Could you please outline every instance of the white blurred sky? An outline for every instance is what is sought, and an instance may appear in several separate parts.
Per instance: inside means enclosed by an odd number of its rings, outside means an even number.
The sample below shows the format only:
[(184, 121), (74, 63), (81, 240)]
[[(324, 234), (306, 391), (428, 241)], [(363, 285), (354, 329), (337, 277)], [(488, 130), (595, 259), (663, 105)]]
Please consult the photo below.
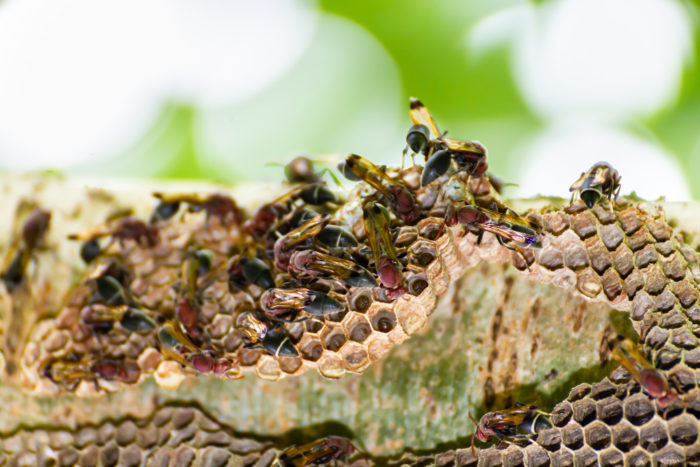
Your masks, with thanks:
[[(197, 142), (207, 165), (234, 169), (242, 157), (257, 163), (288, 158), (298, 151), (321, 151), (321, 146), (342, 152), (385, 153), (393, 159), (403, 146), (405, 116), (393, 114), (396, 108), (403, 108), (400, 78), (390, 56), (366, 31), (343, 19), (318, 13), (310, 1), (227, 2), (223, 0), (173, 1), (7, 0), (0, 3), (0, 169), (21, 170), (48, 168), (69, 169), (119, 153), (139, 140), (153, 125), (166, 100), (193, 101), (198, 107)], [(473, 56), (505, 42), (512, 45), (512, 66), (516, 83), (528, 106), (544, 121), (544, 129), (519, 145), (518, 160), (525, 161), (519, 171), (517, 195), (552, 194), (565, 195), (569, 185), (586, 168), (598, 160), (608, 160), (623, 173), (623, 192), (633, 189), (646, 198), (689, 199), (689, 191), (679, 167), (657, 142), (628, 132), (629, 123), (671, 105), (677, 95), (683, 64), (693, 56), (690, 24), (685, 11), (672, 0), (620, 0), (560, 0), (537, 8), (525, 2), (483, 19), (465, 35), (467, 48)], [(313, 133), (313, 122), (343, 118), (343, 132), (323, 136)], [(260, 147), (263, 135), (276, 133), (279, 126), (287, 128), (286, 135)], [(367, 71), (343, 83), (341, 78), (358, 69)], [(349, 109), (346, 116), (338, 115), (337, 108)], [(286, 114), (274, 106), (284, 101)]]

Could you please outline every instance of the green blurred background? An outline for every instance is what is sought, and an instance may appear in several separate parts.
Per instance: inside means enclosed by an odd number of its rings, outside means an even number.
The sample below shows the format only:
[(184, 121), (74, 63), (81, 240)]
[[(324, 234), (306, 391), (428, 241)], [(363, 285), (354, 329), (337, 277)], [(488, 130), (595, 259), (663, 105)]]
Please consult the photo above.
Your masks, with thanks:
[(110, 176), (203, 179), (228, 182), (279, 178), (282, 170), (267, 163), (283, 163), (302, 152), (318, 158), (338, 158), (353, 151), (380, 163), (399, 164), (408, 126), (408, 96), (418, 96), (432, 112), (441, 130), (447, 129), (452, 137), (479, 140), (488, 147), (491, 171), (516, 185), (509, 194), (526, 197), (538, 193), (566, 196), (572, 180), (595, 160), (609, 160), (623, 175), (623, 193), (634, 190), (646, 197), (699, 198), (700, 192), (700, 106), (700, 67), (695, 57), (700, 43), (700, 11), (694, 2), (665, 0), (563, 0), (335, 1), (274, 0), (263, 5), (209, 1), (155, 3), (147, 6), (135, 1), (91, 3), (86, 0), (64, 1), (48, 6), (34, 0), (4, 0), (0, 5), (0, 165), (6, 171), (53, 169), (88, 177)]

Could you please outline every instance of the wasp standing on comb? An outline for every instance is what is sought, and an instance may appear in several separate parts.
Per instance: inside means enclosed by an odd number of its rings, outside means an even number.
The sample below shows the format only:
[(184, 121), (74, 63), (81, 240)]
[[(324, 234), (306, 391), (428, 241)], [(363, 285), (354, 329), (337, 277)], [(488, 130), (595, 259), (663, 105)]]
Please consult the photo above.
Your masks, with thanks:
[(601, 161), (595, 164), (587, 171), (581, 174), (578, 180), (572, 184), (569, 190), (572, 194), (571, 202), (573, 203), (577, 195), (585, 203), (588, 208), (592, 208), (605, 197), (610, 203), (610, 208), (612, 212), (613, 205), (619, 193), (621, 187), (620, 183), (621, 177), (617, 170), (613, 168), (610, 164)]
[(480, 176), (484, 174), (488, 167), (486, 160), (486, 148), (477, 141), (465, 141), (445, 137), (439, 131), (428, 109), (417, 99), (411, 97), (410, 106), (410, 115), (414, 124), (409, 130), (406, 138), (408, 146), (414, 153), (423, 153), (427, 161), (421, 178), (421, 185), (425, 186), (446, 173), (449, 169), (453, 160), (459, 168), (474, 176)]

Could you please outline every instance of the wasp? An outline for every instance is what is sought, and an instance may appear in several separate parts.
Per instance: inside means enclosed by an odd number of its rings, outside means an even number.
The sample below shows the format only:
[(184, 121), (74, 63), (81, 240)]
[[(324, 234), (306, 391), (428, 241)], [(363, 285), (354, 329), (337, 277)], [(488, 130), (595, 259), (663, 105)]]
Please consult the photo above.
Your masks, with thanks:
[[(341, 185), (339, 181), (333, 173), (328, 168), (324, 168), (319, 171), (315, 171), (314, 166), (314, 161), (304, 156), (297, 156), (284, 166), (284, 171), (285, 177), (289, 183), (297, 183), (312, 184), (321, 182), (323, 174), (328, 173), (333, 180), (337, 185)], [(318, 162), (325, 162), (323, 161), (315, 161)]]
[(324, 275), (333, 277), (350, 286), (359, 287), (374, 287), (378, 285), (376, 280), (372, 274), (364, 268), (353, 261), (339, 258), (312, 250), (300, 250), (293, 253), (290, 260), (289, 272), (299, 277), (306, 278), (313, 278), (319, 275)]
[(159, 241), (158, 229), (133, 216), (128, 216), (112, 220), (101, 226), (95, 226), (76, 234), (68, 235), (68, 239), (89, 242), (102, 237), (110, 237), (119, 241), (133, 240), (145, 247), (154, 247)]
[(577, 195), (583, 200), (587, 207), (592, 208), (605, 197), (610, 203), (610, 209), (612, 210), (613, 204), (618, 195), (621, 188), (620, 182), (621, 177), (616, 169), (606, 162), (601, 161), (595, 164), (587, 171), (582, 173), (578, 180), (572, 184), (569, 190), (572, 194), (571, 203)]
[(410, 116), (414, 125), (409, 129), (406, 139), (409, 148), (416, 154), (424, 154), (426, 158), (426, 164), (421, 175), (421, 185), (425, 186), (446, 173), (454, 161), (459, 168), (474, 176), (482, 176), (488, 168), (486, 160), (486, 149), (479, 142), (458, 140), (444, 137), (439, 131), (429, 111), (421, 101), (415, 98), (410, 99)]
[(74, 390), (82, 380), (93, 380), (96, 388), (99, 390), (98, 379), (102, 379), (110, 381), (121, 381), (128, 384), (132, 384), (138, 381), (141, 370), (137, 363), (132, 361), (121, 359), (98, 359), (91, 362), (87, 361), (74, 361), (56, 360), (49, 363), (43, 370), (43, 375), (48, 378), (54, 383), (63, 385), (70, 390)]
[(186, 367), (191, 368), (201, 373), (214, 373), (218, 376), (223, 376), (233, 378), (238, 377), (239, 372), (235, 368), (236, 362), (225, 358), (216, 358), (213, 352), (200, 349), (182, 330), (181, 326), (171, 321), (166, 321), (159, 329), (157, 335), (161, 353), (167, 358), (177, 362)]
[(152, 216), (152, 221), (166, 220), (174, 215), (178, 212), (180, 204), (185, 203), (189, 205), (189, 210), (193, 212), (204, 211), (208, 217), (216, 217), (222, 219), (229, 219), (239, 226), (245, 217), (243, 212), (229, 195), (219, 193), (215, 193), (206, 195), (196, 194), (168, 194), (156, 192), (152, 195), (161, 201), (156, 208)]
[(328, 436), (310, 443), (298, 446), (293, 446), (280, 453), (272, 464), (273, 466), (290, 467), (305, 467), (309, 465), (316, 465), (327, 464), (342, 457), (347, 458), (357, 451), (357, 448), (353, 445), (349, 439), (339, 436)]
[(34, 252), (45, 235), (49, 227), (51, 218), (51, 213), (36, 206), (26, 217), (18, 234), (14, 239), (11, 247), (5, 259), (3, 268), (0, 277), (4, 283), (8, 291), (13, 292), (23, 282), (27, 268)]
[(213, 253), (208, 250), (200, 250), (194, 253), (188, 253), (181, 267), (181, 275), (178, 295), (176, 301), (176, 316), (178, 321), (183, 328), (192, 338), (197, 339), (201, 337), (203, 332), (197, 321), (199, 309), (198, 307), (197, 286), (198, 279), (203, 275), (210, 270), (213, 259)]
[(350, 180), (363, 180), (389, 201), (389, 205), (392, 210), (401, 220), (410, 225), (414, 224), (419, 220), (420, 214), (416, 200), (410, 189), (397, 179), (388, 175), (384, 167), (379, 167), (368, 160), (356, 154), (350, 154), (346, 159), (344, 165), (339, 167), (342, 172), (347, 176), (351, 174)]
[(474, 439), (485, 442), (495, 437), (501, 442), (512, 442), (529, 441), (529, 437), (536, 434), (540, 431), (552, 427), (550, 414), (539, 410), (536, 406), (517, 403), (514, 407), (500, 411), (486, 413), (478, 422), (469, 414), (470, 419), (478, 426), (471, 443), (472, 452), (475, 456)]
[(516, 249), (509, 244), (511, 243), (524, 248), (532, 247), (541, 248), (540, 227), (530, 220), (522, 217), (506, 208), (508, 212), (500, 212), (471, 205), (465, 205), (458, 208), (453, 212), (448, 214), (448, 225), (459, 223), (466, 226), (469, 230), (478, 235), (477, 243), (479, 243), (485, 231), (493, 233), (501, 245), (514, 251)]
[(271, 320), (279, 322), (285, 322), (284, 316), (289, 315), (297, 316), (302, 311), (315, 316), (323, 316), (334, 313), (344, 311), (345, 307), (341, 302), (324, 293), (306, 288), (292, 288), (288, 289), (274, 288), (266, 291), (260, 298), (260, 304), (266, 317)]
[(284, 194), (276, 199), (261, 206), (255, 213), (252, 218), (247, 221), (244, 226), (245, 230), (256, 238), (263, 236), (267, 232), (285, 216), (294, 210), (294, 204), (299, 200), (308, 205), (315, 206), (335, 206), (340, 203), (332, 191), (326, 187), (325, 183), (318, 183), (301, 185)]
[(366, 202), (363, 207), (363, 218), (367, 237), (374, 260), (376, 270), (380, 281), (384, 287), (391, 289), (398, 287), (402, 280), (402, 265), (397, 257), (392, 240), (390, 236), (390, 227), (391, 223), (388, 211), (380, 204), (373, 202)]
[(81, 310), (81, 322), (101, 332), (109, 332), (113, 327), (114, 323), (119, 322), (124, 329), (139, 334), (146, 334), (156, 328), (156, 321), (148, 314), (142, 310), (129, 306), (125, 304), (116, 306), (112, 306), (100, 304), (92, 304), (85, 307)]
[(632, 376), (651, 397), (657, 400), (659, 407), (663, 409), (669, 406), (674, 401), (679, 398), (678, 392), (670, 385), (668, 380), (654, 367), (631, 340), (620, 335), (617, 335), (607, 340), (608, 349), (613, 358), (629, 372)]
[(284, 271), (286, 271), (289, 265), (289, 260), (294, 248), (312, 239), (321, 232), (321, 231), (331, 219), (327, 216), (316, 215), (317, 216), (305, 222), (300, 226), (282, 236), (275, 242), (273, 252), (274, 250), (275, 265)]
[(299, 355), (298, 350), (284, 330), (279, 328), (278, 323), (270, 327), (254, 316), (253, 312), (245, 311), (239, 317), (237, 323), (238, 328), (249, 341), (245, 346), (248, 348), (260, 348), (269, 354), (274, 356), (295, 357)]
[(181, 326), (171, 321), (166, 321), (159, 329), (157, 335), (162, 354), (171, 359), (186, 366), (190, 366), (189, 357), (200, 354), (200, 350), (182, 330)]

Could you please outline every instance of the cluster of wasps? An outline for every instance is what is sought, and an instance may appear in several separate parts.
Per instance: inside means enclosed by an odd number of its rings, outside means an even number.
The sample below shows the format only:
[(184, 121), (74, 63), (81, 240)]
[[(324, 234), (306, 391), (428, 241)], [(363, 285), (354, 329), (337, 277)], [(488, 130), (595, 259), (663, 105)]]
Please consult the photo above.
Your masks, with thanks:
[[(541, 247), (542, 230), (536, 223), (503, 205), (490, 187), (488, 196), (476, 199), (470, 186), (484, 179), (491, 188), (486, 150), (480, 143), (449, 138), (439, 131), (428, 109), (418, 99), (410, 99), (410, 114), (413, 124), (407, 134), (405, 151), (424, 158), (425, 164), (399, 170), (380, 166), (352, 153), (337, 168), (346, 179), (365, 183), (353, 201), (359, 203), (355, 211), (329, 186), (307, 157), (298, 157), (285, 167), (286, 178), (293, 187), (288, 193), (260, 207), (249, 218), (228, 195), (154, 194), (159, 202), (148, 222), (127, 215), (71, 237), (82, 242), (81, 256), (86, 263), (95, 263), (114, 242), (133, 241), (148, 249), (160, 243), (159, 226), (172, 220), (186, 204), (188, 212), (203, 212), (207, 217), (235, 227), (242, 237), (241, 246), (221, 262), (211, 250), (190, 245), (183, 262), (171, 310), (155, 312), (142, 305), (129, 289), (128, 272), (116, 262), (109, 262), (90, 273), (93, 295), (81, 313), (80, 322), (97, 334), (108, 334), (116, 325), (133, 333), (155, 336), (155, 344), (165, 356), (197, 372), (232, 378), (239, 376), (237, 360), (211, 348), (208, 333), (200, 318), (201, 292), (215, 280), (225, 275), (230, 292), (236, 297), (235, 329), (245, 341), (245, 346), (278, 357), (299, 357), (299, 351), (288, 329), (291, 324), (322, 321), (346, 312), (345, 296), (350, 287), (379, 288), (388, 302), (408, 292), (406, 277), (411, 268), (401, 237), (403, 226), (413, 226), (426, 217), (442, 218), (446, 226), (463, 225), (463, 231), (475, 234), (479, 243), (486, 232), (492, 234), (504, 247), (515, 250)], [(73, 356), (48, 363), (43, 374), (70, 389), (82, 380), (116, 380), (135, 383), (141, 373), (136, 362), (110, 357)], [(477, 424), (475, 439), (483, 442), (495, 438), (507, 442), (520, 442), (551, 424), (548, 414), (528, 404), (485, 414)], [(600, 162), (583, 174), (569, 189), (590, 208), (606, 201), (612, 209), (620, 188), (620, 175), (608, 163)], [(26, 223), (16, 249), (8, 254), (2, 278), (9, 290), (15, 289), (22, 279), (38, 237), (48, 228), (48, 214), (41, 211)], [(660, 401), (672, 400), (674, 392), (624, 340), (614, 340), (612, 352), (649, 393)], [(283, 454), (280, 463), (287, 457), (302, 458), (301, 465), (352, 452), (351, 443), (334, 439)]]

